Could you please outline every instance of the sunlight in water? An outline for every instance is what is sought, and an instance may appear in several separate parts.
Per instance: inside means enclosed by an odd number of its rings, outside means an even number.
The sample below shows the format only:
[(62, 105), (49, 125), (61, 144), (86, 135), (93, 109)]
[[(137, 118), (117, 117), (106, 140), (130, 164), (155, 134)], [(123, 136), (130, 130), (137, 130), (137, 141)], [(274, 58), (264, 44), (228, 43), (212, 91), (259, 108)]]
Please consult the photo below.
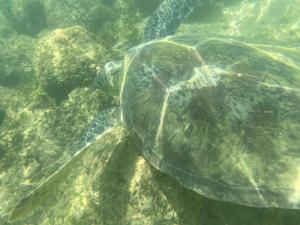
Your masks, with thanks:
[(299, 203), (300, 199), (300, 167), (298, 167), (297, 176), (295, 178), (294, 185), (293, 183), (294, 193), (292, 193), (289, 199), (290, 202), (295, 204)]

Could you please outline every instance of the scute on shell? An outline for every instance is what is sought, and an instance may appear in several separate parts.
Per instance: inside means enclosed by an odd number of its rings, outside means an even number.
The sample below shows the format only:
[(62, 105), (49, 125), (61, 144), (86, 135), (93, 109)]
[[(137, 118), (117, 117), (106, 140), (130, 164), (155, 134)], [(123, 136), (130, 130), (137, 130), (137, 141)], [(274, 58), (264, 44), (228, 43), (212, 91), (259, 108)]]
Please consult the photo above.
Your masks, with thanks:
[(251, 44), (251, 42), (236, 41), (223, 37), (212, 38), (196, 35), (168, 38), (144, 44), (132, 49), (125, 59), (124, 70), (121, 80), (121, 105), (126, 125), (141, 143), (141, 151), (154, 167), (170, 175), (186, 187), (211, 198), (259, 207), (300, 208), (300, 136), (300, 52), (292, 46), (286, 46), (262, 44)]

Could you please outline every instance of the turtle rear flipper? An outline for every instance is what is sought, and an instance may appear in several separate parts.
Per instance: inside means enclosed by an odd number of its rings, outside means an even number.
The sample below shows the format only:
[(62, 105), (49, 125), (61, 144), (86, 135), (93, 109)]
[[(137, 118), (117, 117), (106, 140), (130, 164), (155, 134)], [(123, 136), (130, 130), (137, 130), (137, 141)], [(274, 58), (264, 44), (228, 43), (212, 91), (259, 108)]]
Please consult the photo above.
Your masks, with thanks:
[(26, 216), (32, 212), (36, 208), (40, 206), (43, 202), (47, 201), (48, 197), (55, 191), (57, 186), (65, 180), (75, 166), (77, 162), (81, 160), (87, 151), (94, 143), (99, 142), (101, 143), (101, 147), (105, 149), (109, 146), (117, 144), (122, 141), (125, 133), (123, 128), (114, 124), (111, 117), (115, 111), (110, 110), (106, 110), (101, 113), (95, 120), (93, 124), (89, 129), (87, 133), (84, 138), (84, 142), (82, 142), (75, 154), (63, 165), (43, 182), (37, 186), (37, 188), (30, 193), (16, 204), (16, 205), (11, 212), (9, 218), (9, 222), (14, 221)]

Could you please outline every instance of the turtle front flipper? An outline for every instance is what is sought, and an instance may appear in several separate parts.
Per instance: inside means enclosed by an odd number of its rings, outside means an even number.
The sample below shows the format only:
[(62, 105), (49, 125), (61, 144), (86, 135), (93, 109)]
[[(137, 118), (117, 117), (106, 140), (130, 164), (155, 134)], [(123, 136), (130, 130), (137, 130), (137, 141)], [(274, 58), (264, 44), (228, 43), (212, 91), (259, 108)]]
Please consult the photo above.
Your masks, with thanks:
[(75, 166), (77, 162), (81, 160), (91, 145), (97, 142), (102, 145), (100, 147), (104, 149), (108, 146), (119, 144), (123, 139), (124, 141), (125, 131), (122, 127), (117, 125), (117, 124), (113, 119), (118, 110), (113, 109), (109, 109), (102, 112), (96, 117), (92, 124), (79, 146), (75, 147), (78, 149), (74, 155), (63, 165), (43, 182), (37, 186), (37, 188), (30, 193), (25, 197), (18, 202), (11, 212), (9, 218), (9, 222), (17, 220), (29, 214), (36, 208), (40, 206), (43, 202), (47, 201), (48, 197), (55, 191), (56, 187), (66, 179), (72, 170)]
[(174, 34), (176, 30), (184, 19), (193, 11), (194, 7), (198, 6), (204, 3), (210, 2), (214, 2), (214, 0), (164, 0), (161, 4), (153, 14), (152, 14), (147, 23), (144, 32), (144, 39), (147, 41), (154, 39), (163, 37)]

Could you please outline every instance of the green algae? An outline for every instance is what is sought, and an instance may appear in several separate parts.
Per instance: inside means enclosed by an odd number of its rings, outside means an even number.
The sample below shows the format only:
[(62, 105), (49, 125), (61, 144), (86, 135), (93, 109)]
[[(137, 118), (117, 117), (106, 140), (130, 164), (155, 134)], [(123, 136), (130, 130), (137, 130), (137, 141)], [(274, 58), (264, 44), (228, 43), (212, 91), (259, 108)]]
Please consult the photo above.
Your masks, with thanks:
[(43, 37), (40, 38), (35, 52), (36, 54), (36, 59), (35, 63), (36, 67), (36, 77), (39, 84), (47, 93), (57, 101), (65, 99), (72, 90), (79, 87), (83, 87), (93, 83), (94, 79), (100, 71), (104, 62), (106, 50), (93, 40), (92, 36), (84, 29), (78, 26), (75, 26), (63, 29), (56, 29)]
[[(79, 80), (61, 95), (55, 96), (41, 85), (38, 77), (45, 75), (51, 76), (51, 72), (42, 74), (36, 62), (40, 61), (46, 71), (51, 71), (47, 64), (52, 60), (51, 46), (43, 47), (46, 52), (40, 59), (38, 52), (46, 35), (56, 29), (78, 25), (89, 32), (86, 39), (93, 42), (92, 46), (99, 45), (106, 50), (104, 54), (92, 60), (102, 69), (104, 61), (111, 59), (121, 59), (127, 49), (141, 42), (143, 26), (146, 18), (161, 1), (156, 0), (150, 1), (127, 0), (107, 1), (49, 1), (40, 1), (46, 16), (40, 14), (41, 24), (32, 17), (36, 14), (24, 13), (28, 9), (19, 11), (11, 5), (5, 9), (6, 19), (0, 20), (1, 47), (0, 58), (0, 109), (5, 111), (0, 128), (0, 224), (7, 225), (8, 214), (18, 200), (36, 187), (40, 181), (56, 170), (73, 152), (73, 147), (84, 133), (87, 126), (98, 112), (114, 104), (113, 98), (100, 90), (94, 90), (92, 79), (96, 73), (94, 66), (89, 79)], [(87, 224), (108, 225), (145, 224), (218, 225), (223, 224), (242, 225), (299, 225), (299, 211), (276, 209), (256, 209), (207, 199), (182, 187), (171, 178), (153, 169), (139, 154), (132, 140), (123, 145), (108, 150), (106, 154), (101, 156), (96, 147), (85, 158), (83, 164), (78, 166), (69, 179), (43, 206), (30, 216), (12, 224), (69, 224), (76, 225)], [(285, 1), (275, 0), (258, 3), (254, 1), (244, 1), (225, 7), (217, 7), (217, 15), (209, 19), (205, 25), (196, 23), (197, 15), (189, 19), (194, 25), (184, 24), (179, 32), (193, 32), (218, 33), (251, 36), (259, 38), (269, 37), (284, 41), (299, 42), (299, 3), (293, 0)], [(66, 67), (74, 68), (79, 59), (66, 52), (63, 57), (67, 60)], [(272, 12), (276, 4), (282, 6), (282, 13), (275, 17), (276, 10)], [(255, 15), (260, 15), (260, 19), (253, 22)], [(67, 41), (61, 44), (68, 49)], [(15, 3), (18, 1), (0, 1), (8, 3)], [(27, 34), (35, 38), (20, 35)], [(279, 19), (271, 20), (270, 17)]]

